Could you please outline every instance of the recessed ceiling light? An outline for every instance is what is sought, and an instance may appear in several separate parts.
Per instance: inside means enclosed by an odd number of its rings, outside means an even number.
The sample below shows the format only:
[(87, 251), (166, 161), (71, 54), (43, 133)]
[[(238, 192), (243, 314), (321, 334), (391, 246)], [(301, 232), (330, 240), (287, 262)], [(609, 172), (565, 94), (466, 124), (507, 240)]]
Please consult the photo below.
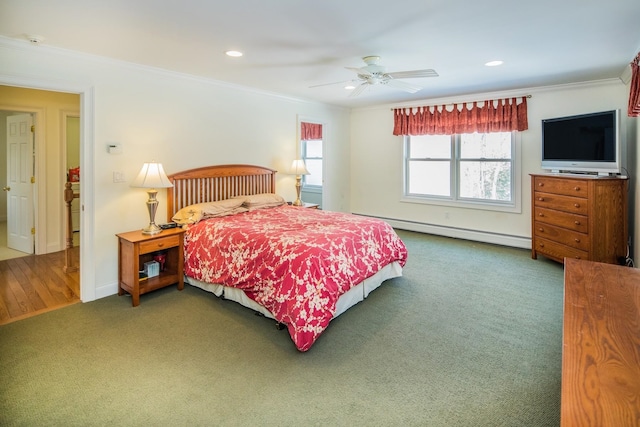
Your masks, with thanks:
[(348, 85), (343, 88), (347, 90), (351, 90), (355, 89), (355, 86), (351, 85)]
[(239, 51), (231, 50), (225, 52), (226, 55), (232, 57), (239, 57), (243, 56), (243, 53)]
[(499, 60), (496, 60), (492, 61), (485, 63), (485, 66), (493, 67), (494, 66), (498, 66), (503, 64), (503, 61)]
[(32, 44), (36, 45), (42, 43), (45, 39), (44, 37), (39, 35), (34, 35), (29, 34), (25, 35), (28, 41)]

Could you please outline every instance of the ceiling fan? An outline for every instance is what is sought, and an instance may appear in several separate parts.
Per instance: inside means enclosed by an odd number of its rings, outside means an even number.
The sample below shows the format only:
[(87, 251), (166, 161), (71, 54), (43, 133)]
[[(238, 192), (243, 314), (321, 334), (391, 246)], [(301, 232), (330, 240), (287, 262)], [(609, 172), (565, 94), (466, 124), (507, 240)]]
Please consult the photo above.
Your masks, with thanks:
[[(432, 69), (393, 72), (387, 73), (384, 66), (379, 65), (380, 60), (380, 56), (367, 56), (362, 58), (367, 65), (361, 68), (345, 67), (347, 69), (357, 73), (357, 79), (351, 80), (346, 82), (359, 83), (351, 93), (350, 97), (359, 96), (368, 86), (383, 85), (411, 93), (415, 93), (422, 89), (422, 87), (404, 82), (397, 79), (412, 78), (437, 77), (438, 75), (436, 71)], [(328, 84), (311, 86), (312, 87), (324, 86)], [(333, 84), (346, 83), (344, 82), (338, 82)]]

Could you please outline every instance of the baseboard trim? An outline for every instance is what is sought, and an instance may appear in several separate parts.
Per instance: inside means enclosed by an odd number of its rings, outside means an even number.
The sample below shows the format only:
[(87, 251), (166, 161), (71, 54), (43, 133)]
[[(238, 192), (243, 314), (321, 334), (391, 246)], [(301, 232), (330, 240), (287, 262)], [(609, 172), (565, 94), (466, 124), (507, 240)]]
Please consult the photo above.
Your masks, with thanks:
[(118, 287), (117, 283), (112, 283), (102, 286), (96, 288), (95, 293), (95, 299), (99, 299), (117, 294), (118, 292)]
[(402, 220), (358, 214), (359, 215), (372, 217), (384, 220), (389, 223), (392, 227), (403, 230), (412, 231), (443, 236), (481, 242), (526, 249), (531, 249), (531, 238), (511, 235), (452, 227)]

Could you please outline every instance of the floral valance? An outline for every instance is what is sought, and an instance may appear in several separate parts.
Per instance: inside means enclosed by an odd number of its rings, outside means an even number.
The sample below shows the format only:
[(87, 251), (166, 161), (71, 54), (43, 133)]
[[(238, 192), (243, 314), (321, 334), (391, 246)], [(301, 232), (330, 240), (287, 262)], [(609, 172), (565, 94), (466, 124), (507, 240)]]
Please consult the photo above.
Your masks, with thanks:
[(640, 52), (638, 54), (631, 63), (632, 77), (631, 81), (630, 90), (628, 109), (628, 117), (640, 117)]
[(526, 97), (521, 97), (519, 103), (517, 98), (491, 100), (469, 103), (454, 104), (449, 108), (445, 105), (394, 109), (394, 135), (447, 135), (465, 133), (477, 133), (520, 131), (528, 129)]
[(301, 139), (306, 141), (311, 140), (322, 140), (322, 124), (315, 123), (301, 122)]

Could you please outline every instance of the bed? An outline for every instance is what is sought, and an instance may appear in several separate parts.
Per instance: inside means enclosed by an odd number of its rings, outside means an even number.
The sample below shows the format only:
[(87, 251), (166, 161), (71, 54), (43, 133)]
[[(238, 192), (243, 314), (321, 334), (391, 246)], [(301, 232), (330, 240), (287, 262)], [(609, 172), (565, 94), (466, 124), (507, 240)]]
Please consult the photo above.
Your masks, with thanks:
[(363, 300), (386, 280), (401, 276), (407, 257), (406, 247), (391, 227), (381, 220), (349, 214), (290, 206), (275, 192), (276, 171), (265, 167), (249, 165), (217, 165), (174, 173), (168, 177), (174, 186), (167, 193), (168, 216), (185, 227), (185, 281), (191, 285), (246, 306), (286, 327), (297, 349), (306, 352), (329, 325), (330, 321)]

